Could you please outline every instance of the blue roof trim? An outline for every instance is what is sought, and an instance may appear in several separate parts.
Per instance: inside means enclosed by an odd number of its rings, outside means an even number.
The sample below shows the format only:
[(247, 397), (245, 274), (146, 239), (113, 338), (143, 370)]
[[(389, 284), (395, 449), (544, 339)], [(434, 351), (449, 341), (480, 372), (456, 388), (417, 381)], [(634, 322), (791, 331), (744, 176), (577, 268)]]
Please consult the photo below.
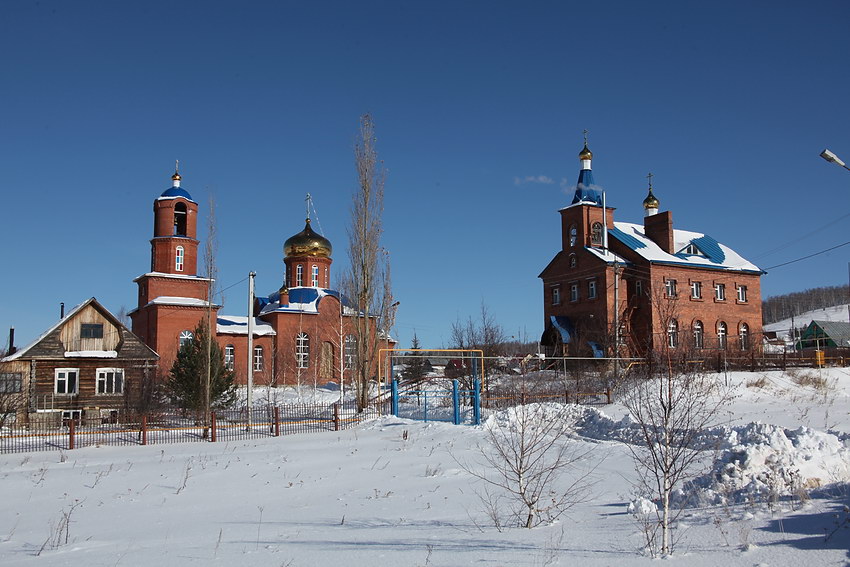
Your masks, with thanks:
[[(289, 288), (289, 303), (309, 304), (318, 301), (320, 302), (323, 296), (319, 296), (319, 288), (305, 287)], [(279, 290), (266, 297), (258, 297), (257, 299), (260, 303), (260, 309), (271, 303), (279, 302), (280, 298)], [(351, 306), (349, 300), (338, 291), (330, 289), (321, 289), (325, 296), (332, 296), (338, 299), (346, 306)]]
[(191, 195), (184, 189), (180, 187), (174, 187), (172, 186), (162, 193), (160, 197), (173, 197), (171, 198), (182, 197), (188, 200), (192, 201)]
[(592, 174), (592, 170), (588, 169), (582, 169), (579, 174), (577, 185), (573, 200), (571, 204), (575, 204), (581, 202), (593, 202), (600, 206), (602, 205), (602, 196), (595, 188), (596, 186)]
[(569, 318), (562, 316), (550, 316), (550, 322), (558, 331), (561, 337), (563, 345), (571, 342), (571, 337), (574, 332), (574, 327)]
[(594, 357), (599, 358), (604, 358), (604, 350), (602, 346), (598, 343), (591, 341), (587, 341), (587, 343), (591, 348), (593, 352)]
[(614, 237), (632, 250), (637, 250), (641, 248), (645, 248), (646, 244), (642, 242), (638, 239), (630, 235), (615, 227), (609, 229), (609, 235)]

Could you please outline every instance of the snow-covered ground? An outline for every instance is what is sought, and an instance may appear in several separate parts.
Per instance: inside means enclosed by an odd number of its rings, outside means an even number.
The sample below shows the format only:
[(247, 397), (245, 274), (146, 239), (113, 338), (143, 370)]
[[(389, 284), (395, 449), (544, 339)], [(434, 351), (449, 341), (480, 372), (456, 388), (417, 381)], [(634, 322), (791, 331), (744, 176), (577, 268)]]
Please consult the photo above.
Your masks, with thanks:
[[(479, 427), (417, 422), (387, 417), (347, 431), (225, 443), (86, 448), (75, 451), (0, 455), (2, 510), (0, 517), (0, 563), (4, 565), (343, 565), (347, 566), (568, 565), (638, 565), (652, 561), (642, 554), (643, 536), (627, 505), (635, 498), (633, 465), (626, 443), (633, 438), (633, 426), (620, 405), (600, 408), (568, 407), (575, 448), (591, 451), (579, 470), (592, 470), (590, 495), (555, 523), (535, 528), (494, 529), (478, 496), (484, 487), (464, 468), (479, 462), (488, 427), (511, 418), (507, 413), (492, 415)], [(690, 503), (676, 525), (677, 547), (669, 562), (689, 566), (740, 565), (790, 566), (843, 565), (850, 563), (850, 529), (841, 528), (826, 538), (849, 515), (841, 508), (850, 504), (850, 368), (716, 375), (734, 386), (736, 399), (718, 419), (720, 427), (705, 434), (717, 441), (706, 453), (705, 470), (683, 498)]]
[(847, 304), (805, 312), (792, 320), (791, 318), (764, 325), (763, 330), (766, 332), (777, 332), (777, 336), (790, 340), (792, 326), (797, 329), (807, 326), (814, 320), (825, 321), (847, 322), (850, 321), (850, 311)]

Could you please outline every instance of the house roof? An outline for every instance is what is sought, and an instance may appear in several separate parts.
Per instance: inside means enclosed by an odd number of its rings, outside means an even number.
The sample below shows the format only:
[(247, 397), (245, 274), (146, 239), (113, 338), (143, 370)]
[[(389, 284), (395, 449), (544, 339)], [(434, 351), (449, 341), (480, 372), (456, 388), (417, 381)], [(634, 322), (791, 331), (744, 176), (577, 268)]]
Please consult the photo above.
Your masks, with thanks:
[[(248, 335), (248, 316), (219, 316), (217, 319), (217, 333), (221, 334)], [(274, 328), (269, 324), (259, 319), (254, 318), (253, 329), (253, 334), (257, 336), (277, 335)]]
[(827, 337), (833, 341), (838, 346), (850, 346), (850, 323), (835, 321), (814, 320), (810, 323), (808, 331), (814, 326), (819, 327)]
[(338, 291), (329, 289), (310, 287), (294, 287), (288, 289), (289, 299), (289, 304), (282, 306), (280, 304), (280, 292), (276, 291), (267, 297), (258, 297), (257, 299), (260, 304), (260, 315), (276, 312), (294, 312), (314, 314), (318, 312), (319, 303), (325, 296), (333, 296), (340, 300), (345, 307), (348, 307), (348, 302)]
[[(733, 250), (705, 234), (681, 230), (674, 230), (674, 249), (678, 251), (670, 255), (647, 236), (642, 225), (615, 221), (614, 228), (609, 229), (609, 235), (651, 263), (713, 268), (724, 270), (754, 273), (765, 273), (759, 267), (745, 259)], [(697, 253), (688, 253), (689, 245), (693, 245)]]

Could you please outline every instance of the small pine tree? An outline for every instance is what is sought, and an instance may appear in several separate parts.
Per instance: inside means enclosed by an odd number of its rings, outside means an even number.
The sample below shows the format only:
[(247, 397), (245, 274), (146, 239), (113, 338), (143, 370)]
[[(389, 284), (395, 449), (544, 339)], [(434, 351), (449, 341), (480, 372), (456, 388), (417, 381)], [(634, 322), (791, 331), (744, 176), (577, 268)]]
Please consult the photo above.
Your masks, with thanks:
[[(169, 378), (165, 385), (165, 391), (172, 403), (187, 411), (204, 411), (204, 388), (206, 361), (207, 326), (202, 322), (196, 328), (192, 340), (185, 343), (180, 347), (175, 361), (171, 369)], [(236, 400), (235, 372), (225, 367), (223, 352), (216, 342), (212, 340), (210, 358), (210, 408), (217, 409), (227, 407)]]
[(410, 347), (415, 350), (408, 353), (405, 363), (406, 367), (402, 373), (402, 378), (406, 380), (419, 380), (425, 377), (426, 371), (426, 362), (422, 352), (415, 351), (421, 348), (419, 340), (415, 332)]

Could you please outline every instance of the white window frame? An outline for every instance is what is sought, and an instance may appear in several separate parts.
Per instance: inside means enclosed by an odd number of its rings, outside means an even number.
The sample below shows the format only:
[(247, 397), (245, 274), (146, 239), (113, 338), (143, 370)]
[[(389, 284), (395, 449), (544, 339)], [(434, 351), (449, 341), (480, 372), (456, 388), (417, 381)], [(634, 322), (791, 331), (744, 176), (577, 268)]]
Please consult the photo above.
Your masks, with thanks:
[[(79, 381), (80, 368), (56, 368), (54, 372), (54, 393), (57, 395), (77, 395), (79, 391)], [(73, 384), (73, 391), (70, 391), (68, 374), (74, 373)], [(60, 384), (62, 384), (62, 390), (60, 393)]]
[(356, 351), (357, 339), (355, 335), (351, 334), (347, 334), (345, 337), (344, 362), (344, 369), (350, 369), (353, 367), (356, 355)]
[(572, 224), (569, 229), (569, 247), (575, 247), (577, 242), (577, 228), (575, 224)]
[(303, 285), (303, 266), (302, 264), (298, 264), (297, 266), (296, 264), (296, 286), (299, 287)]
[(296, 335), (296, 367), (299, 369), (304, 369), (309, 368), (309, 353), (310, 345), (309, 334), (301, 332)]
[(314, 264), (311, 270), (311, 283), (312, 287), (319, 287), (319, 266)]
[(737, 301), (740, 303), (747, 303), (747, 286), (743, 285), (737, 285)]
[(576, 282), (570, 284), (570, 302), (577, 302), (579, 299), (579, 284)]
[(665, 286), (666, 296), (669, 298), (673, 298), (677, 297), (678, 290), (677, 289), (677, 280), (675, 279), (669, 278), (665, 280)]
[(96, 388), (95, 393), (99, 396), (122, 395), (124, 392), (125, 380), (124, 369), (120, 368), (96, 368)]
[(591, 244), (600, 246), (603, 245), (603, 231), (604, 229), (602, 223), (598, 222), (594, 222), (591, 227)]
[(698, 320), (693, 323), (694, 349), (704, 349), (704, 324)]
[(749, 350), (750, 336), (749, 326), (745, 323), (741, 323), (739, 330), (740, 349), (743, 351)]
[(725, 301), (726, 299), (725, 288), (725, 284), (721, 283), (715, 283), (715, 300), (720, 301)]
[(577, 259), (575, 254), (571, 254), (569, 258), (569, 267), (572, 269), (576, 267), (577, 263)]
[(227, 344), (224, 349), (224, 362), (226, 370), (233, 370), (235, 361), (235, 348), (233, 344)]
[(560, 294), (560, 286), (553, 286), (552, 289), (552, 305), (560, 305), (561, 301)]
[(597, 290), (596, 279), (588, 280), (588, 299), (597, 299)]
[(253, 360), (253, 372), (262, 372), (264, 368), (264, 350), (261, 345), (257, 345), (254, 347)]
[(184, 271), (185, 255), (185, 251), (183, 246), (177, 246), (175, 250), (175, 271), (180, 272)]
[(643, 296), (644, 292), (643, 291), (643, 281), (639, 279), (638, 279), (636, 280), (635, 281), (635, 295), (638, 296)]
[(671, 319), (668, 325), (667, 333), (668, 337), (668, 346), (671, 348), (678, 348), (678, 321), (675, 319)]
[(702, 299), (702, 287), (700, 281), (691, 281), (691, 299)]
[(726, 350), (727, 346), (728, 338), (728, 327), (725, 322), (721, 321), (717, 323), (718, 348), (721, 350)]
[(194, 335), (193, 331), (189, 330), (184, 330), (179, 334), (178, 341), (178, 350), (186, 344), (194, 339)]

